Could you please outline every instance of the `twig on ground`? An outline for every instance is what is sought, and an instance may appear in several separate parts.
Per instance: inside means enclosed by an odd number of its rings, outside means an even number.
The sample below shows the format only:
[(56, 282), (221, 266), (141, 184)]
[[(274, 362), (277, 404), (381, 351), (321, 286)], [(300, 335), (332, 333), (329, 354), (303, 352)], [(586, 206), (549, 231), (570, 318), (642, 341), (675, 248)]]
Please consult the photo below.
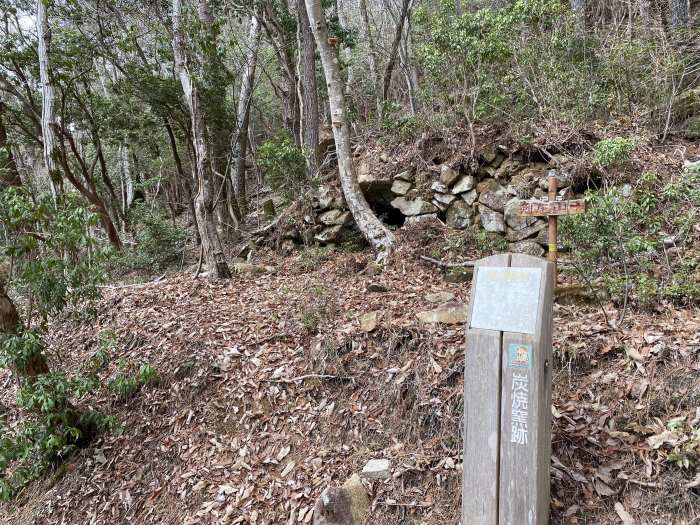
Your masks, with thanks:
[(288, 384), (309, 379), (335, 379), (350, 380), (354, 380), (354, 378), (349, 376), (339, 376), (324, 374), (309, 374), (292, 378), (284, 379), (264, 379), (264, 381), (274, 383), (281, 383)]
[(472, 267), (475, 265), (475, 261), (453, 262), (446, 262), (426, 256), (421, 255), (420, 258), (423, 260), (444, 268)]

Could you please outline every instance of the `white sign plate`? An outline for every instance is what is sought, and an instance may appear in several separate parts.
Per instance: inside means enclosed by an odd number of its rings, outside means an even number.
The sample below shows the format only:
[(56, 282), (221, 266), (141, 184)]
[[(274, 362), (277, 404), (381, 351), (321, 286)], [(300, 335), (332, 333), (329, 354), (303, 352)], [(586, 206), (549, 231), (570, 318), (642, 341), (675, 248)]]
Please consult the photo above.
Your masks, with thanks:
[(525, 333), (534, 335), (539, 307), (540, 287), (542, 276), (542, 268), (496, 267), (478, 267), (474, 290), (474, 297), (471, 328), (508, 332)]

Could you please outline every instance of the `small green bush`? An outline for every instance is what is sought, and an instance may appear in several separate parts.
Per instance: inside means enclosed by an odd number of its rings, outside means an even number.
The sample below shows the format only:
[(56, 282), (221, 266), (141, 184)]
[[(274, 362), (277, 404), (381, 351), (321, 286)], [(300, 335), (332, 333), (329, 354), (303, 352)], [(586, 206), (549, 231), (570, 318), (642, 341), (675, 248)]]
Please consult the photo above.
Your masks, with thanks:
[(306, 163), (303, 150), (297, 146), (288, 134), (280, 134), (262, 143), (258, 151), (258, 163), (264, 177), (270, 184), (272, 188), (288, 200), (292, 200), (300, 195), (308, 182), (306, 175)]
[(655, 173), (647, 172), (641, 175), (630, 195), (615, 187), (599, 192), (591, 192), (585, 196), (590, 206), (585, 214), (562, 218), (560, 231), (562, 242), (571, 252), (578, 273), (590, 283), (602, 278), (612, 299), (621, 302), (627, 297), (642, 306), (666, 299), (680, 303), (700, 301), (700, 263), (688, 255), (670, 265), (664, 242), (670, 238), (678, 251), (692, 248), (692, 235), (700, 219), (691, 210), (700, 205), (700, 174), (686, 172), (675, 182), (664, 185)]
[(621, 137), (601, 140), (597, 143), (594, 148), (595, 163), (602, 168), (608, 168), (622, 165), (630, 159), (631, 154), (635, 149), (637, 144), (635, 140)]
[(108, 388), (119, 400), (123, 401), (132, 397), (145, 386), (157, 382), (159, 377), (156, 369), (149, 364), (147, 363), (141, 365), (137, 373), (131, 374), (120, 373), (108, 383)]

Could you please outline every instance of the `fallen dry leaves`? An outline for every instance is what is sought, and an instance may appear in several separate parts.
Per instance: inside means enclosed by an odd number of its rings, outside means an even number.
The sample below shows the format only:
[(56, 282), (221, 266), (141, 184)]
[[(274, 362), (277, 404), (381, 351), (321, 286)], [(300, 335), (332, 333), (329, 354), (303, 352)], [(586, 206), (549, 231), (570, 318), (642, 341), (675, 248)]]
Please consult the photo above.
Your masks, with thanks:
[[(99, 375), (105, 381), (146, 361), (158, 370), (161, 380), (125, 402), (118, 402), (105, 390), (81, 402), (117, 416), (125, 425), (122, 435), (105, 435), (44, 481), (32, 484), (13, 505), (0, 507), (0, 523), (79, 523), (290, 524), (311, 522), (314, 500), (329, 483), (341, 483), (373, 457), (392, 459), (392, 478), (372, 485), (372, 524), (431, 524), (458, 523), (461, 487), (461, 431), (464, 328), (419, 324), (414, 313), (434, 307), (425, 294), (450, 291), (460, 301), (468, 300), (469, 285), (445, 283), (439, 269), (419, 262), (416, 248), (407, 242), (388, 271), (375, 277), (356, 271), (367, 264), (369, 253), (338, 253), (306, 273), (298, 271), (299, 257), (264, 261), (277, 267), (275, 273), (238, 275), (229, 282), (211, 283), (182, 275), (151, 284), (106, 290), (96, 326), (56, 323), (49, 337), (53, 365), (76, 371), (95, 354), (99, 330), (112, 330), (119, 343)], [(682, 452), (698, 426), (700, 326), (696, 309), (669, 307), (662, 313), (634, 313), (621, 330), (611, 331), (594, 307), (556, 306), (555, 337), (556, 368), (553, 410), (552, 523), (689, 523), (698, 507), (696, 472), (669, 459)], [(2, 376), (6, 388), (1, 403), (11, 407), (14, 386)], [(359, 327), (362, 315), (373, 311), (371, 330)], [(381, 284), (387, 292), (367, 292), (371, 283)]]

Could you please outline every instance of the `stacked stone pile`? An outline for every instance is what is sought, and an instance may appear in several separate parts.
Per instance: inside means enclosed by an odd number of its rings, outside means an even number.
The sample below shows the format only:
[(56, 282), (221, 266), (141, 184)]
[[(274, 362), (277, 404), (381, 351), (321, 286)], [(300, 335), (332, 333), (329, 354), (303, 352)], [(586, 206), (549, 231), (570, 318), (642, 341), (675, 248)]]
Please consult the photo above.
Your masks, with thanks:
[[(509, 249), (514, 252), (542, 255), (547, 242), (546, 222), (540, 218), (518, 216), (517, 202), (522, 199), (546, 197), (548, 173), (553, 170), (557, 177), (561, 196), (565, 199), (575, 198), (564, 156), (555, 156), (550, 163), (525, 161), (519, 154), (508, 154), (498, 147), (489, 147), (481, 154), (478, 170), (466, 170), (459, 163), (441, 164), (431, 171), (399, 166), (384, 155), (376, 166), (360, 161), (358, 165), (358, 180), (371, 205), (376, 208), (397, 210), (403, 218), (403, 224), (407, 225), (426, 220), (442, 220), (448, 228), (461, 229), (477, 225), (493, 234), (502, 235), (509, 244)], [(333, 197), (329, 188), (320, 188), (318, 200), (318, 232), (315, 239), (322, 243), (342, 241), (343, 235), (353, 223), (341, 197)]]

